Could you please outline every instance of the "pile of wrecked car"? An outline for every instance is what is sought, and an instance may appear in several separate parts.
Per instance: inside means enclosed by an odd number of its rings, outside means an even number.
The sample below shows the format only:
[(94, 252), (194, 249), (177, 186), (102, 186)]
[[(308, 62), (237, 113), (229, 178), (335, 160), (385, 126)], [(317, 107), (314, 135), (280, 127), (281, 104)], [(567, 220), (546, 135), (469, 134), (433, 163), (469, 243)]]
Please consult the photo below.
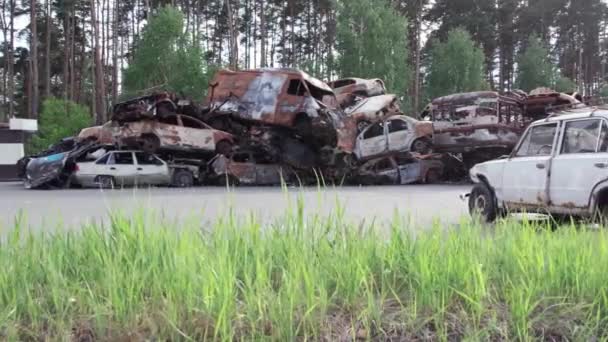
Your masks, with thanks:
[(301, 71), (293, 69), (257, 69), (240, 71), (220, 70), (211, 81), (206, 101), (202, 106), (166, 92), (158, 92), (116, 104), (112, 109), (111, 120), (103, 125), (84, 129), (75, 138), (68, 138), (48, 150), (20, 161), (21, 176), (27, 187), (101, 186), (106, 187), (137, 184), (170, 185), (184, 187), (200, 184), (235, 184), (268, 185), (286, 183), (304, 184), (317, 182), (320, 176), (327, 181), (356, 184), (394, 184), (431, 183), (454, 179), (466, 174), (469, 164), (495, 158), (510, 151), (527, 125), (538, 117), (547, 116), (551, 106), (577, 106), (581, 103), (572, 96), (546, 90), (528, 94), (517, 92), (505, 94), (482, 92), (452, 95), (437, 99), (427, 106), (418, 120), (401, 112), (398, 97), (387, 93), (383, 80), (351, 78), (325, 83)]

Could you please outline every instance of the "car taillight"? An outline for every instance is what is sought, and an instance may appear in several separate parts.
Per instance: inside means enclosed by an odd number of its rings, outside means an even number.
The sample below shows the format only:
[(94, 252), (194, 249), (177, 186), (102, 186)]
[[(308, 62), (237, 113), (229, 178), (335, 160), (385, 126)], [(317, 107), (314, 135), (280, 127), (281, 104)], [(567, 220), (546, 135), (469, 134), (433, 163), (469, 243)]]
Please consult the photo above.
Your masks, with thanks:
[(74, 164), (73, 169), (74, 172), (79, 171), (79, 166), (76, 164)]

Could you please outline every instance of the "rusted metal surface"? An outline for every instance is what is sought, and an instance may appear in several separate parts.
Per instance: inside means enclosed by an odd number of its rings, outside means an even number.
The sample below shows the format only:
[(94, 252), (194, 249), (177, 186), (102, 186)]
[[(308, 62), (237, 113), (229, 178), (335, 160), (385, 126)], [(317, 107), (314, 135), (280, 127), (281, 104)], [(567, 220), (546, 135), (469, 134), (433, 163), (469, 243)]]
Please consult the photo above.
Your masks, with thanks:
[(321, 81), (316, 79), (301, 71), (293, 69), (258, 69), (234, 72), (229, 70), (222, 70), (217, 73), (211, 83), (211, 88), (209, 92), (208, 103), (213, 109), (211, 115), (228, 114), (238, 119), (256, 121), (279, 126), (294, 127), (298, 119), (303, 118), (313, 119), (323, 115), (323, 109), (333, 109), (337, 104), (334, 93), (331, 88)]
[(226, 181), (246, 185), (275, 185), (293, 181), (295, 173), (289, 166), (269, 162), (265, 160), (265, 156), (248, 151), (246, 152), (235, 152), (231, 157), (218, 156), (212, 161), (211, 168), (217, 181), (221, 182)]
[(337, 98), (337, 101), (343, 109), (353, 105), (362, 98), (377, 96), (386, 94), (386, 89), (384, 83), (385, 82), (380, 79), (346, 78), (327, 83), (333, 90)]
[(439, 181), (443, 178), (445, 171), (445, 166), (441, 161), (439, 155), (423, 155), (399, 152), (390, 154), (370, 160), (358, 168), (354, 177), (354, 182), (361, 184), (403, 184), (401, 185), (416, 183), (434, 183)]
[[(215, 152), (217, 147), (220, 142), (224, 141), (230, 144), (234, 144), (234, 138), (231, 134), (213, 129), (204, 123), (192, 118), (184, 118), (180, 115), (170, 115), (160, 120), (153, 120), (149, 119), (132, 122), (124, 123), (121, 127), (117, 137), (117, 140), (126, 145), (136, 145), (147, 150), (156, 148), (160, 149), (177, 150), (190, 150), (210, 152)], [(188, 126), (184, 123), (186, 119), (193, 123)]]
[(85, 128), (78, 134), (77, 139), (81, 141), (86, 140), (93, 140), (101, 144), (112, 145), (116, 143), (115, 136), (119, 131), (119, 127), (111, 121), (103, 125)]
[(350, 117), (352, 117), (358, 122), (365, 121), (369, 123), (376, 122), (392, 115), (400, 114), (401, 112), (398, 99), (397, 99), (396, 95), (381, 95), (373, 97), (363, 98), (352, 106), (345, 109), (345, 113)]
[(167, 114), (176, 113), (178, 109), (177, 103), (178, 101), (177, 97), (173, 94), (166, 92), (158, 92), (147, 96), (136, 98), (114, 105), (112, 111), (113, 113), (112, 120), (120, 122), (129, 121), (136, 121), (146, 118), (150, 118)]

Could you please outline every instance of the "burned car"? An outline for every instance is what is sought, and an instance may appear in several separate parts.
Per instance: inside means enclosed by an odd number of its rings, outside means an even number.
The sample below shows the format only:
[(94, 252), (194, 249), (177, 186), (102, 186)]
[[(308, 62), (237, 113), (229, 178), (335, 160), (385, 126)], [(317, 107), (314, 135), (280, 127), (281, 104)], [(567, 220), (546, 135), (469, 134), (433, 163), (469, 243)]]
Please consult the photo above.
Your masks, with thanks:
[(385, 118), (389, 116), (401, 114), (401, 112), (398, 98), (394, 95), (381, 95), (367, 98), (363, 98), (344, 110), (347, 116), (355, 121), (358, 132), (360, 132), (369, 125)]
[(319, 130), (333, 130), (330, 111), (337, 106), (335, 96), (331, 88), (321, 81), (312, 77), (301, 71), (293, 69), (257, 69), (240, 71), (221, 70), (217, 73), (212, 81), (207, 101), (211, 109), (205, 116), (205, 120), (218, 129), (231, 130), (226, 127), (234, 126), (235, 121), (242, 125), (263, 124), (293, 129), (303, 136), (320, 133)]
[(293, 169), (288, 166), (275, 163), (269, 159), (267, 154), (246, 150), (235, 152), (230, 158), (219, 154), (210, 164), (210, 181), (222, 184), (226, 182), (231, 185), (276, 185), (284, 183), (288, 183), (296, 181), (297, 177)]
[(25, 167), (24, 186), (28, 189), (46, 186), (55, 187), (69, 187), (72, 175), (76, 168), (76, 163), (87, 160), (94, 160), (101, 154), (109, 150), (113, 149), (113, 146), (104, 146), (92, 141), (86, 141), (82, 143), (76, 143), (73, 148), (68, 151), (56, 153), (38, 157), (31, 158)]
[(176, 113), (178, 111), (177, 98), (174, 94), (162, 91), (164, 92), (156, 92), (149, 95), (131, 99), (127, 101), (115, 104), (112, 109), (112, 120), (120, 122), (133, 121)]
[(427, 154), (431, 151), (431, 147), (433, 135), (433, 125), (429, 122), (419, 121), (410, 117), (398, 115), (376, 123), (368, 127), (358, 136), (355, 147), (354, 152), (358, 160), (365, 160), (378, 155), (385, 154), (389, 152), (398, 152), (403, 151)]
[(362, 98), (377, 96), (386, 94), (385, 82), (379, 79), (346, 78), (327, 83), (333, 90), (336, 95), (339, 104), (344, 108), (351, 106)]
[(116, 144), (116, 136), (119, 131), (119, 127), (114, 121), (110, 121), (102, 125), (98, 126), (94, 126), (82, 129), (76, 138), (80, 141), (89, 140), (94, 141), (100, 144), (111, 145)]
[(444, 164), (435, 156), (431, 157), (429, 156), (423, 157), (408, 153), (394, 153), (371, 160), (359, 167), (353, 180), (354, 183), (364, 185), (371, 185), (376, 184), (380, 185), (399, 184), (403, 185), (407, 184), (420, 183), (431, 184), (440, 181), (444, 175)]
[(123, 123), (118, 134), (118, 139), (121, 144), (134, 148), (138, 148), (151, 153), (155, 153), (158, 151), (188, 151), (194, 153), (209, 153), (228, 154), (231, 152), (235, 142), (234, 135), (214, 129), (203, 122), (192, 117), (177, 114), (170, 114), (154, 120), (148, 119), (137, 121)]

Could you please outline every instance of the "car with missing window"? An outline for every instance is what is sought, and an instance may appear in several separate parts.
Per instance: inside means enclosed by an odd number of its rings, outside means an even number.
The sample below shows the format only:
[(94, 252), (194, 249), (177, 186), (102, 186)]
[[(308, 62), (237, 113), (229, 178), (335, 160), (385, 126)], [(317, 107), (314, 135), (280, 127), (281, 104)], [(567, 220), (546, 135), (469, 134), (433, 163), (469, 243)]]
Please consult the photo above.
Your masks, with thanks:
[(367, 160), (376, 156), (392, 152), (398, 152), (403, 151), (427, 154), (431, 151), (431, 147), (433, 130), (433, 123), (420, 121), (413, 118), (402, 115), (395, 115), (371, 125), (362, 131), (357, 138), (355, 146), (354, 153), (359, 161)]
[(439, 182), (443, 178), (445, 169), (444, 165), (440, 159), (436, 156), (425, 158), (421, 156), (405, 152), (394, 153), (370, 160), (359, 167), (353, 179), (353, 183), (361, 185), (403, 185), (417, 183), (431, 184)]
[(232, 134), (217, 130), (197, 119), (189, 116), (176, 114), (169, 114), (157, 118), (123, 123), (118, 134), (118, 142), (132, 148), (137, 148), (152, 153), (163, 151), (182, 151), (194, 153), (219, 154), (229, 154), (232, 150), (235, 140)]
[(570, 110), (533, 123), (527, 129), (511, 154), (499, 159), (475, 165), (470, 171), (470, 176), (475, 184), (470, 194), (465, 194), (471, 214), (479, 217), (485, 221), (491, 221), (508, 213), (527, 212), (580, 217), (605, 217), (608, 212), (608, 110), (592, 108)]
[(210, 163), (210, 167), (211, 171), (209, 177), (214, 183), (236, 185), (276, 185), (284, 183), (290, 183), (297, 180), (297, 175), (293, 169), (287, 165), (279, 164), (268, 158), (268, 155), (260, 151), (250, 150), (240, 150), (235, 152), (229, 157), (221, 155), (216, 156)]
[(70, 184), (85, 187), (97, 187), (108, 188), (143, 185), (170, 185), (178, 187), (191, 187), (199, 177), (198, 169), (194, 166), (188, 165), (175, 165), (169, 164), (155, 155), (140, 151), (126, 151), (122, 150), (107, 152), (95, 160), (76, 163)]

